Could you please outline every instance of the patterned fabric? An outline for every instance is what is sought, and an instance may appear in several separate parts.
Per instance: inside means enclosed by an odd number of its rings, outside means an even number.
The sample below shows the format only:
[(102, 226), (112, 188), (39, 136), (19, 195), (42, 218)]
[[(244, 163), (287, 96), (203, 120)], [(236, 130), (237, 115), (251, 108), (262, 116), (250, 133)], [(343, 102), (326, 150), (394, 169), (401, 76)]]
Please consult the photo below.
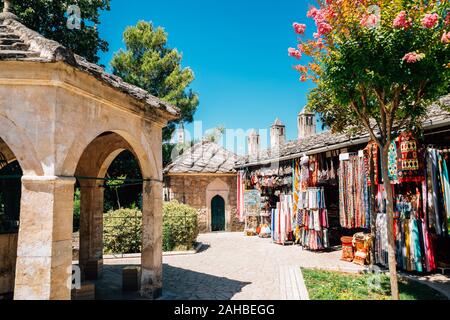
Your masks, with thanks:
[(348, 229), (361, 228), (366, 228), (370, 226), (370, 214), (368, 186), (365, 170), (364, 159), (358, 156), (350, 156), (349, 160), (341, 161), (341, 165), (339, 171), (339, 192), (340, 220), (341, 226)]
[(398, 183), (411, 182), (420, 182), (424, 179), (422, 167), (421, 162), (419, 159), (419, 149), (417, 140), (413, 137), (412, 133), (402, 133), (398, 139), (399, 146), (398, 151)]
[[(370, 178), (370, 173), (370, 169), (371, 159), (373, 159), (374, 167), (374, 181), (375, 185), (377, 185), (381, 183), (379, 163), (380, 155), (379, 148), (377, 144), (378, 143), (371, 141), (364, 150), (364, 159), (366, 174), (367, 177)], [(369, 178), (368, 182), (369, 187), (371, 184), (370, 179)]]
[(392, 141), (389, 149), (388, 160), (388, 171), (389, 177), (392, 183), (398, 183), (398, 165), (397, 160), (398, 162), (397, 155), (397, 149), (396, 140)]

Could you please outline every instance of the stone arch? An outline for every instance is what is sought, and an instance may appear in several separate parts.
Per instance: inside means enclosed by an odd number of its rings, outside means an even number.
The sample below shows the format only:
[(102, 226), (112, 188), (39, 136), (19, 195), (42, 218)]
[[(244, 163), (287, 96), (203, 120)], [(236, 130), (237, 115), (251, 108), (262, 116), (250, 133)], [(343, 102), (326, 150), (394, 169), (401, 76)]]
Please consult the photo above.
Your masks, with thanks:
[(207, 223), (208, 231), (211, 232), (213, 227), (211, 226), (212, 220), (212, 211), (211, 204), (214, 197), (218, 196), (222, 197), (225, 203), (225, 230), (228, 231), (231, 229), (231, 211), (229, 195), (230, 195), (230, 186), (220, 178), (216, 178), (210, 183), (209, 183), (206, 189), (206, 196), (207, 218)]
[(30, 139), (27, 136), (24, 130), (18, 126), (4, 115), (0, 114), (0, 129), (1, 127), (0, 137), (15, 156), (21, 167), (25, 176), (42, 176), (45, 174), (42, 166), (39, 160), (34, 146)]
[(6, 160), (6, 166), (0, 166), (0, 174), (9, 176), (17, 174), (17, 178), (2, 180), (0, 175), (0, 192), (4, 211), (3, 213), (6, 218), (2, 223), (2, 232), (0, 235), (0, 268), (1, 272), (0, 291), (0, 296), (4, 296), (8, 297), (14, 293), (17, 254), (18, 240), (18, 226), (17, 222), (20, 220), (21, 190), (22, 185), (21, 180), (23, 173), (19, 162), (16, 156), (6, 142), (0, 137), (0, 151), (4, 157), (2, 160)]
[[(88, 148), (100, 138), (107, 133), (113, 133), (122, 138), (122, 144), (127, 147), (122, 149), (122, 151), (128, 148), (133, 153), (140, 164), (141, 171), (144, 178), (148, 179), (152, 178), (162, 180), (162, 172), (160, 173), (156, 166), (157, 160), (154, 154), (150, 148), (150, 144), (147, 138), (143, 135), (139, 138), (135, 137), (127, 131), (122, 129), (112, 130), (104, 129), (106, 130), (97, 130), (92, 134), (83, 134), (74, 141), (69, 149), (61, 167), (62, 176), (74, 176), (78, 170), (80, 161)], [(109, 158), (105, 158), (107, 161)], [(111, 162), (115, 159), (113, 158)]]

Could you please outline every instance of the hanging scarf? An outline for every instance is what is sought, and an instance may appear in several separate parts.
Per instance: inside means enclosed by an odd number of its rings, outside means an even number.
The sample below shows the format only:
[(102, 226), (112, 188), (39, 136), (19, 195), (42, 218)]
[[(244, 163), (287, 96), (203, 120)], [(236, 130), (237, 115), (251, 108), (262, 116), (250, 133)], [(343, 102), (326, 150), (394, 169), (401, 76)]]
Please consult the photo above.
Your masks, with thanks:
[(392, 183), (397, 184), (398, 182), (398, 177), (397, 148), (396, 141), (398, 140), (393, 140), (391, 143), (389, 150), (388, 159), (388, 171), (389, 179), (390, 179)]
[[(370, 178), (370, 169), (371, 159), (373, 159), (374, 167), (374, 182), (377, 186), (381, 182), (379, 166), (380, 153), (379, 148), (376, 142), (372, 141), (367, 146), (364, 150), (364, 159), (366, 171), (366, 176)], [(371, 183), (370, 180), (369, 178), (368, 184), (370, 187)]]
[(421, 161), (419, 159), (419, 149), (417, 140), (413, 137), (412, 133), (405, 133), (405, 132), (399, 135), (398, 141), (399, 145), (398, 152), (398, 179), (399, 183), (410, 182), (420, 182), (424, 179), (421, 165)]

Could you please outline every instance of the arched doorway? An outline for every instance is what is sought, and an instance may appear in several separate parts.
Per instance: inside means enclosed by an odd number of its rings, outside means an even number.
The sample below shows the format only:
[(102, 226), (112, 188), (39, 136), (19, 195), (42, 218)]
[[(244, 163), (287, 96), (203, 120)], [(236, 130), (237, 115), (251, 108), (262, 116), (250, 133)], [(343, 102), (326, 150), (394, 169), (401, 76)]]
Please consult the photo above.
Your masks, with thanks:
[(12, 299), (14, 290), (17, 253), (18, 236), (20, 216), (21, 184), (21, 178), (23, 174), (22, 168), (14, 155), (4, 141), (0, 137), (0, 299)]
[[(128, 203), (140, 209), (139, 224), (141, 236), (140, 247), (141, 255), (140, 268), (138, 268), (138, 277), (140, 277), (140, 294), (149, 298), (155, 298), (161, 295), (162, 281), (162, 243), (158, 226), (162, 226), (162, 185), (161, 178), (156, 176), (157, 172), (150, 169), (158, 164), (150, 162), (154, 155), (146, 152), (141, 144), (121, 133), (111, 132), (105, 132), (91, 141), (81, 155), (75, 173), (80, 189), (80, 239), (79, 260), (81, 271), (86, 280), (95, 280), (101, 278), (103, 273), (108, 276), (103, 277), (100, 282), (104, 283), (108, 282), (109, 272), (104, 272), (104, 234), (105, 200), (111, 201), (110, 210)], [(114, 174), (111, 167), (120, 167), (124, 157), (136, 162), (134, 174), (127, 172), (127, 177), (110, 177)], [(127, 200), (127, 196), (122, 192), (124, 184), (140, 199)], [(109, 196), (105, 196), (105, 190), (109, 190)], [(122, 275), (120, 271), (118, 275), (120, 279)]]
[(211, 201), (211, 228), (212, 232), (225, 231), (225, 201), (221, 196), (217, 195)]

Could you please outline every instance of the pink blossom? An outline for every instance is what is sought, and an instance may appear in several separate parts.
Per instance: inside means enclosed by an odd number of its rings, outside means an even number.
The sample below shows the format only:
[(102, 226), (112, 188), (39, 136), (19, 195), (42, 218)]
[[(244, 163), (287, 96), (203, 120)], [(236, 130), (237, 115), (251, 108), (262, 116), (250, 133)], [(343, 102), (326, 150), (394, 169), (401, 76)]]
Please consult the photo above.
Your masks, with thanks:
[(446, 18), (445, 19), (445, 25), (450, 25), (450, 10), (447, 14)]
[(299, 44), (297, 47), (300, 52), (302, 53), (306, 50), (304, 50), (304, 45), (303, 44)]
[(320, 37), (320, 34), (316, 32), (314, 34), (313, 32), (313, 37), (316, 39)]
[(405, 11), (401, 11), (394, 20), (393, 25), (396, 28), (404, 28), (406, 29), (412, 26), (412, 20), (409, 18), (408, 20), (407, 14)]
[(370, 15), (364, 15), (360, 22), (361, 25), (365, 27), (369, 27), (369, 28), (377, 26), (378, 22), (379, 22), (379, 18), (377, 15), (373, 14), (368, 14)]
[(301, 24), (296, 22), (296, 23), (293, 24), (293, 27), (296, 33), (302, 35), (303, 35), (306, 29), (306, 25), (305, 24)]
[(298, 50), (294, 48), (289, 48), (288, 51), (288, 55), (297, 59), (300, 59), (302, 55), (302, 53)]
[(408, 53), (401, 59), (407, 63), (415, 63), (423, 59), (426, 56), (422, 53), (423, 54), (420, 54), (416, 52), (412, 52)]
[(325, 22), (322, 22), (317, 25), (318, 29), (318, 32), (319, 36), (329, 34), (332, 30), (332, 26), (329, 24)]
[(449, 44), (450, 42), (450, 32), (445, 32), (444, 30), (444, 33), (441, 39), (442, 43), (447, 44)]
[(426, 14), (424, 18), (422, 20), (422, 26), (429, 29), (435, 27), (437, 24), (439, 20), (439, 15), (436, 13), (432, 13), (434, 14)]
[(310, 18), (315, 18), (317, 14), (320, 11), (317, 8), (313, 7), (309, 9), (307, 13), (307, 17)]
[(301, 83), (302, 82), (306, 82), (307, 80), (307, 79), (306, 75), (302, 75), (300, 78)]

